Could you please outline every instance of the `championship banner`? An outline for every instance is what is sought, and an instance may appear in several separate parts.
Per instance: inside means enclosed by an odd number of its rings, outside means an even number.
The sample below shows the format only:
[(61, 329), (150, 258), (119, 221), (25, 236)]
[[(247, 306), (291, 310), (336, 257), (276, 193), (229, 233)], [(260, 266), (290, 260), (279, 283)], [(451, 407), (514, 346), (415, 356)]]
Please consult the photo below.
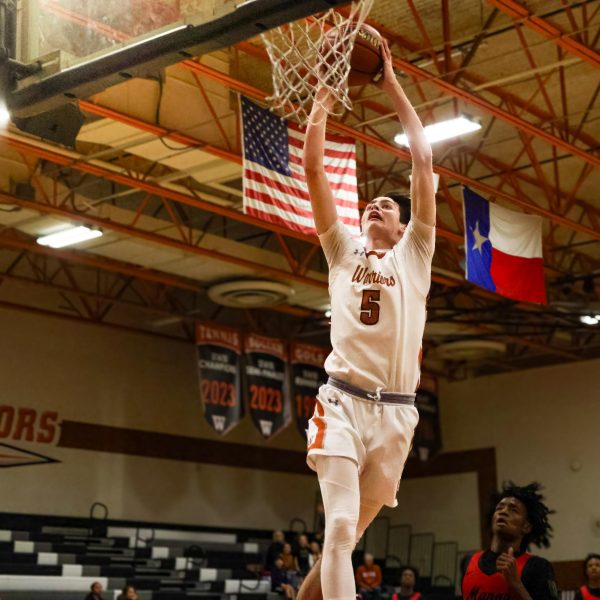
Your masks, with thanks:
[(415, 405), (419, 412), (419, 422), (415, 431), (413, 443), (412, 454), (420, 460), (425, 461), (429, 460), (439, 452), (442, 448), (440, 424), (439, 419), (439, 406), (437, 388), (437, 382), (434, 378), (428, 377), (423, 377), (416, 393)]
[(201, 399), (203, 404), (205, 419), (218, 434), (225, 434), (238, 424), (244, 415), (244, 411), (241, 394), (242, 390), (241, 381), (241, 335), (237, 330), (199, 321), (196, 325), (196, 337)]
[(309, 419), (313, 416), (318, 388), (327, 381), (327, 376), (323, 366), (328, 352), (323, 347), (297, 343), (292, 345), (291, 352), (292, 378), (292, 396), (296, 426), (301, 436), (305, 439)]
[(267, 439), (280, 432), (288, 423), (289, 411), (284, 400), (285, 396), (286, 364), (286, 346), (284, 340), (252, 334), (248, 334), (245, 339), (246, 396), (252, 421), (260, 433)]

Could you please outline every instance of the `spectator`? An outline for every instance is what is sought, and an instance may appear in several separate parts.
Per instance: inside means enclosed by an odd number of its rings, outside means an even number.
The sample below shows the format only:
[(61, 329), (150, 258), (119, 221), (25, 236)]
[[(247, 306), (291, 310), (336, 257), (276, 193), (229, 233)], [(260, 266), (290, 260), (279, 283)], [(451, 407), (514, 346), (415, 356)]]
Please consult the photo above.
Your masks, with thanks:
[(101, 594), (103, 590), (102, 584), (99, 582), (93, 582), (90, 588), (91, 592), (87, 595), (85, 600), (103, 600)]
[(283, 567), (286, 571), (299, 572), (298, 562), (292, 551), (292, 546), (288, 543), (283, 544), (283, 549), (280, 555), (283, 563)]
[(585, 558), (584, 568), (586, 583), (575, 593), (574, 600), (595, 600), (595, 598), (600, 598), (600, 554), (590, 554)]
[(303, 577), (307, 574), (310, 569), (309, 558), (311, 553), (308, 538), (305, 534), (301, 534), (298, 538), (298, 544), (296, 552), (297, 563), (299, 574)]
[(309, 570), (311, 569), (321, 556), (321, 547), (318, 541), (314, 541), (310, 543), (309, 566)]
[(273, 592), (276, 592), (284, 596), (290, 600), (295, 600), (296, 594), (294, 587), (290, 582), (288, 573), (284, 566), (282, 558), (278, 556), (275, 560), (270, 571), (271, 573), (271, 588)]
[(123, 589), (121, 593), (116, 600), (138, 600), (138, 596), (136, 591), (134, 587), (130, 585), (126, 585)]
[(374, 559), (373, 555), (369, 553), (364, 554), (363, 564), (359, 566), (356, 572), (356, 580), (358, 589), (358, 593), (363, 599), (368, 598), (378, 597), (381, 591), (382, 575), (380, 567), (374, 563)]
[(272, 540), (273, 540), (267, 550), (266, 557), (265, 565), (267, 570), (271, 571), (276, 559), (277, 559), (282, 552), (284, 547), (285, 539), (283, 532), (279, 530), (273, 532)]
[(392, 600), (421, 600), (421, 594), (415, 591), (416, 584), (418, 579), (417, 571), (411, 567), (405, 567), (401, 570), (400, 583), (400, 590), (392, 595)]

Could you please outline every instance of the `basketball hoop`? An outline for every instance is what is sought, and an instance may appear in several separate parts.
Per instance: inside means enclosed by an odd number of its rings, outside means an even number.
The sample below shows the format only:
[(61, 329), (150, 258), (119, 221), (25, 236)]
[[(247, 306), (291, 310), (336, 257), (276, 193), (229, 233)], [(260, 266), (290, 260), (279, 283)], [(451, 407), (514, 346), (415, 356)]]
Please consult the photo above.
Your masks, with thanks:
[(269, 98), (272, 109), (286, 118), (296, 118), (301, 125), (306, 124), (315, 93), (321, 87), (326, 88), (337, 102), (328, 112), (338, 116), (346, 109), (351, 111), (352, 105), (348, 92), (348, 78), (350, 71), (350, 59), (358, 30), (364, 22), (373, 4), (373, 0), (356, 0), (351, 4), (347, 18), (332, 8), (323, 14), (292, 22), (263, 33), (262, 38), (272, 63), (273, 94)]

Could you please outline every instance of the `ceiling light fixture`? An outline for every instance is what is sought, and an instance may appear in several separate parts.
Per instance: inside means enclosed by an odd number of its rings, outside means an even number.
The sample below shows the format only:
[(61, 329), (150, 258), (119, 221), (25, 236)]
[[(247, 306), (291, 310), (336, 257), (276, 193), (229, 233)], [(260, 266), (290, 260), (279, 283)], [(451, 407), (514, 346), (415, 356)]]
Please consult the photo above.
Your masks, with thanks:
[(0, 101), (0, 128), (6, 128), (10, 122), (11, 118), (7, 107), (4, 101)]
[[(470, 133), (480, 129), (482, 125), (463, 116), (457, 118), (429, 125), (424, 128), (426, 137), (430, 143), (433, 143)], [(408, 140), (406, 134), (396, 134), (394, 140), (397, 145), (408, 146)]]
[(44, 246), (48, 246), (54, 248), (60, 248), (73, 245), (99, 237), (103, 235), (102, 231), (98, 229), (93, 229), (83, 226), (75, 226), (58, 232), (43, 236), (37, 239), (37, 243)]
[(581, 315), (580, 318), (580, 322), (584, 324), (590, 326), (592, 326), (596, 325), (600, 323), (600, 314), (595, 314), (597, 315)]

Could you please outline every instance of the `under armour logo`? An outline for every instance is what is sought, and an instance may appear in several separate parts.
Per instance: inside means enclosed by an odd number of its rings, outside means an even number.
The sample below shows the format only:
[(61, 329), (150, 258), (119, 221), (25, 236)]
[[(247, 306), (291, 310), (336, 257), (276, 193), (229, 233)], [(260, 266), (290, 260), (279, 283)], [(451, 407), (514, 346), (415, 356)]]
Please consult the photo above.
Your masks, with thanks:
[(339, 405), (339, 401), (340, 400), (336, 399), (331, 400), (333, 399), (328, 398), (328, 402), (331, 404), (335, 404), (333, 405), (337, 406)]

